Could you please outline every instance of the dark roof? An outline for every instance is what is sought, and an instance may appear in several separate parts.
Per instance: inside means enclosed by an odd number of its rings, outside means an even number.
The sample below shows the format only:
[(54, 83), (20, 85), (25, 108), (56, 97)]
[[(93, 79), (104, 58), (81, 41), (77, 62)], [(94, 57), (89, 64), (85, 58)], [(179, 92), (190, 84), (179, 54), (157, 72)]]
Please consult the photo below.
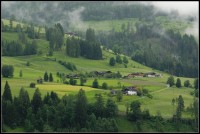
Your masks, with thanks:
[(124, 92), (129, 91), (137, 91), (137, 90), (135, 86), (130, 86), (132, 87), (127, 87), (121, 90)]
[(145, 75), (155, 75), (157, 73), (153, 72), (147, 72), (149, 73), (145, 73)]

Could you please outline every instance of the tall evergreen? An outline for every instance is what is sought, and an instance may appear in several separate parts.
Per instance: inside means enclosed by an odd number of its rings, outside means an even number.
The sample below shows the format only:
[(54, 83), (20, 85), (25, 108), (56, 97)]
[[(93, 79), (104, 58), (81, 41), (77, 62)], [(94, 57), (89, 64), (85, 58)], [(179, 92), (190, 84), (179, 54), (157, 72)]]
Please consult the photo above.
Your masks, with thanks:
[(38, 109), (42, 107), (42, 103), (44, 103), (42, 101), (41, 94), (38, 88), (37, 88), (34, 93), (33, 98), (31, 102), (31, 103), (33, 110), (34, 113), (37, 113)]
[(98, 86), (99, 88), (98, 81), (96, 78), (93, 82), (92, 87), (94, 88), (98, 88)]
[(177, 78), (176, 87), (180, 88), (181, 86), (181, 82), (180, 78)]
[(48, 75), (47, 71), (46, 73), (45, 71), (44, 77), (44, 81), (46, 81), (47, 82), (49, 78)]
[(95, 108), (95, 113), (96, 117), (104, 117), (104, 112), (105, 108), (103, 98), (101, 94), (98, 94), (94, 97), (96, 97)]
[(116, 62), (120, 64), (122, 63), (122, 60), (119, 54), (118, 56), (117, 54), (116, 58)]
[(111, 57), (109, 63), (111, 66), (114, 66), (116, 61), (115, 61), (114, 57)]
[(88, 116), (87, 113), (87, 99), (85, 93), (86, 92), (82, 89), (80, 89), (78, 95), (77, 94), (77, 99), (75, 103), (75, 112), (74, 110), (75, 118), (75, 122), (76, 122), (81, 126), (79, 127), (84, 127), (86, 126), (87, 116)]
[(49, 78), (49, 82), (53, 82), (53, 78), (52, 73), (50, 73)]
[(171, 85), (170, 86), (170, 87), (174, 85), (174, 77), (172, 76), (170, 76), (167, 81), (167, 84)]
[(4, 93), (3, 94), (2, 99), (6, 101), (8, 100), (12, 102), (13, 100), (11, 92), (10, 87), (8, 83), (8, 81), (6, 81), (4, 89)]

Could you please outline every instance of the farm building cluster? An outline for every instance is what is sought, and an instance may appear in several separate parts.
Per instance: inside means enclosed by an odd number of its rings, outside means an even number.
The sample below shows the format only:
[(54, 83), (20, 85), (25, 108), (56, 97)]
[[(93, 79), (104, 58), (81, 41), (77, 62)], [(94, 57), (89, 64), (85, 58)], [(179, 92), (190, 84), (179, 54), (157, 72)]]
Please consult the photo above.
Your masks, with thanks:
[[(138, 91), (135, 86), (129, 86), (131, 87), (127, 87), (121, 90), (122, 93), (126, 95), (138, 95)], [(118, 94), (117, 93), (117, 90), (111, 90), (110, 93), (114, 95)]]
[(157, 74), (154, 72), (143, 73), (141, 72), (134, 72), (136, 73), (131, 73), (126, 76), (122, 77), (124, 78), (128, 78), (141, 77), (162, 77), (162, 75), (161, 74)]

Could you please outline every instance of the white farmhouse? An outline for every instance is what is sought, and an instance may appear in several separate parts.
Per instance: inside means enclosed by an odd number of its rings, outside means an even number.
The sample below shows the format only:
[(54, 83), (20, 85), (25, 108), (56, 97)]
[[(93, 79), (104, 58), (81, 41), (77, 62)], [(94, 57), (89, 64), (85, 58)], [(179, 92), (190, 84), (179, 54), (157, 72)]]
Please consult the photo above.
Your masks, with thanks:
[(127, 94), (130, 95), (137, 95), (137, 92), (135, 91), (128, 91)]

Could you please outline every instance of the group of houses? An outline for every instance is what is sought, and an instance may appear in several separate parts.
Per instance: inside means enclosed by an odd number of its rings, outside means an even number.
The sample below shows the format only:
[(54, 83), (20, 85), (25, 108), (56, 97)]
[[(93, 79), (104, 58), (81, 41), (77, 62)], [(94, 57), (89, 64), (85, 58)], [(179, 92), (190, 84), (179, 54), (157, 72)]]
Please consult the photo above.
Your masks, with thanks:
[[(137, 95), (137, 91), (138, 92), (135, 86), (129, 86), (131, 87), (127, 87), (121, 90), (122, 93), (126, 95)], [(111, 90), (110, 94), (111, 92), (111, 94), (116, 95), (117, 94), (117, 90)]]
[(162, 75), (161, 74), (157, 74), (154, 72), (143, 73), (141, 72), (134, 72), (136, 73), (127, 74), (129, 75), (122, 77), (124, 78), (128, 78), (141, 77), (161, 77)]

